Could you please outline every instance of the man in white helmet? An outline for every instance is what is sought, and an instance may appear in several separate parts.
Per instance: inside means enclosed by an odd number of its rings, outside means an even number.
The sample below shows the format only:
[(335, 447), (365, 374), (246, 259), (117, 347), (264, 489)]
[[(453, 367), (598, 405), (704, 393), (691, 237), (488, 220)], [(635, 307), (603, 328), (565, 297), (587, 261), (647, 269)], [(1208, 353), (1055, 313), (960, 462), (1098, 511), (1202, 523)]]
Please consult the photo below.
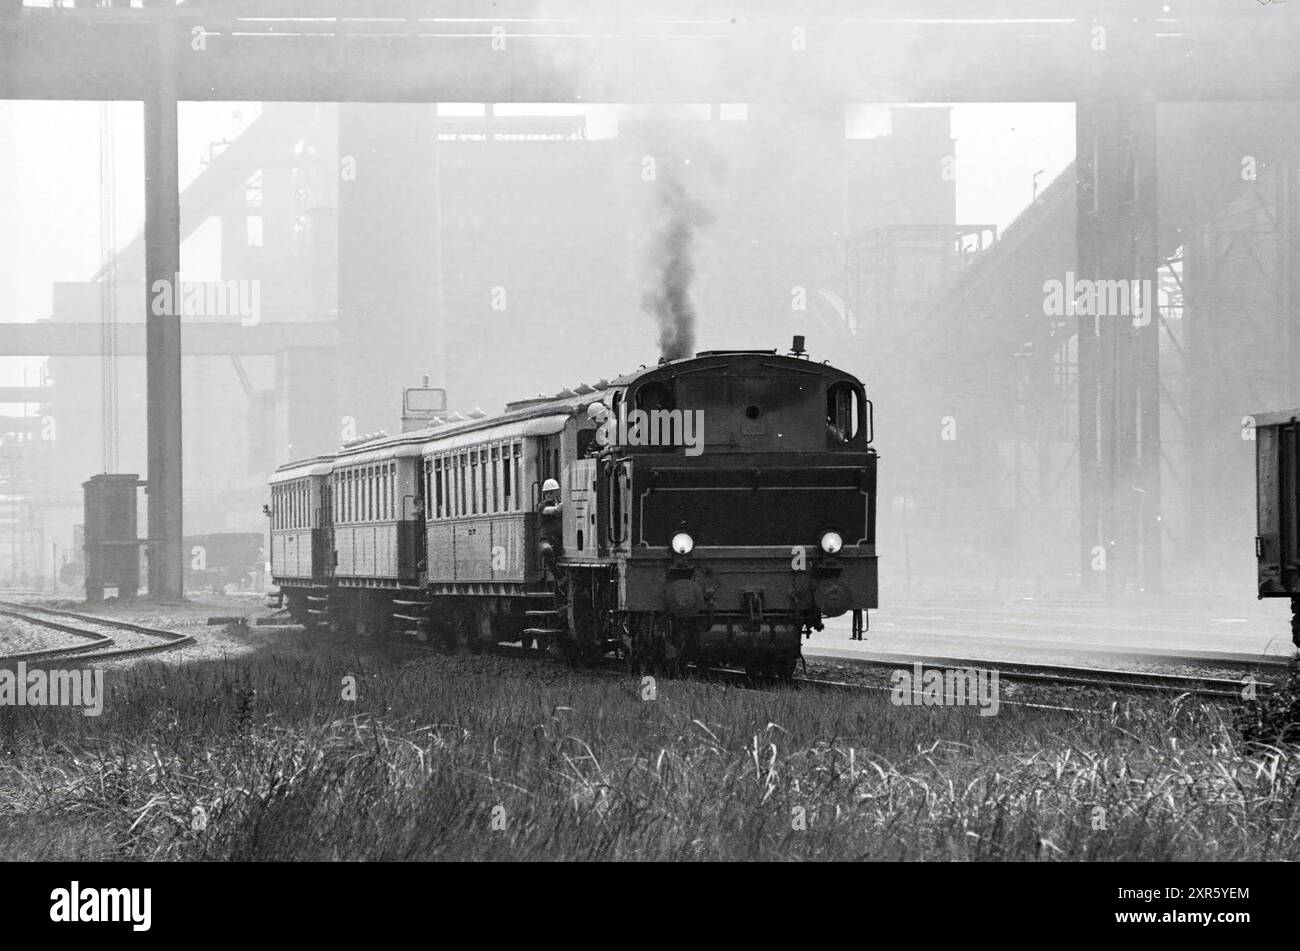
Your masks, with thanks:
[(555, 572), (555, 559), (561, 555), (563, 550), (563, 532), (561, 516), (562, 504), (560, 497), (560, 487), (558, 481), (553, 478), (547, 478), (542, 484), (541, 491), (539, 536), (540, 548), (545, 563), (551, 571)]

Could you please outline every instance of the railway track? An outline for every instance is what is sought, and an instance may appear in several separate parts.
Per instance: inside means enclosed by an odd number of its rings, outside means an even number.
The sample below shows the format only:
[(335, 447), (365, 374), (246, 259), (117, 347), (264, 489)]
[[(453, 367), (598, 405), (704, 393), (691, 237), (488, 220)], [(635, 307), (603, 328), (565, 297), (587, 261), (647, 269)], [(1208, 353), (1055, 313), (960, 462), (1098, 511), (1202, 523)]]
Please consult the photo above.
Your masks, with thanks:
[[(1000, 681), (1058, 687), (1076, 687), (1127, 691), (1187, 693), (1198, 696), (1240, 700), (1247, 680), (1206, 676), (1101, 668), (1086, 666), (899, 654), (869, 658), (836, 656), (834, 661), (851, 666), (881, 669), (909, 669), (919, 663), (923, 669), (951, 669), (997, 671)], [(1253, 684), (1260, 693), (1272, 687), (1268, 681), (1256, 680)]]
[[(888, 658), (870, 659), (853, 658), (844, 662), (856, 666), (889, 670), (910, 669), (919, 662), (923, 669), (997, 670), (1000, 681), (1032, 684), (1045, 687), (1069, 687), (1109, 690), (1184, 694), (1213, 699), (1238, 701), (1243, 699), (1243, 681), (1221, 678), (1092, 668), (1075, 666), (1001, 662), (915, 655), (896, 655)], [(723, 667), (702, 668), (692, 665), (681, 674), (709, 681), (721, 681), (740, 687), (763, 688), (779, 684), (800, 689), (859, 691), (891, 691), (893, 687), (886, 685), (798, 676), (786, 681), (756, 679), (742, 670)], [(1001, 705), (1092, 714), (1104, 711), (1025, 700), (1001, 699)], [(502, 644), (490, 652), (495, 656), (523, 659), (559, 660), (544, 652)], [(626, 674), (623, 660), (610, 656), (588, 663), (589, 670)], [(442, 650), (431, 646), (404, 644), (411, 649), (422, 653), (443, 654)], [(1256, 681), (1256, 690), (1265, 693), (1272, 685), (1266, 681)]]
[[(1216, 699), (1241, 700), (1243, 681), (1227, 678), (1066, 665), (904, 654), (868, 658), (854, 657), (819, 658), (854, 667), (895, 670), (921, 665), (923, 669), (996, 670), (1001, 681), (1051, 687), (1072, 687), (1105, 690), (1187, 694)], [(67, 658), (80, 663), (152, 654), (176, 649), (194, 641), (193, 636), (124, 621), (0, 599), (0, 615), (84, 639), (87, 643), (0, 655), (0, 663), (44, 663)], [(837, 690), (890, 689), (881, 685), (796, 676), (790, 684), (799, 688)], [(742, 671), (725, 668), (692, 669), (695, 675), (743, 685), (760, 685)], [(503, 645), (495, 652), (503, 656), (526, 658), (542, 656), (541, 652)], [(1072, 708), (1007, 700), (1002, 702), (1061, 709)], [(436, 653), (438, 649), (405, 643), (408, 648)], [(1255, 682), (1261, 692), (1271, 687), (1267, 681)], [(613, 667), (622, 663), (611, 659)]]
[[(0, 615), (33, 625), (62, 632), (86, 640), (84, 644), (0, 654), (0, 664), (43, 664), (66, 659), (82, 664), (92, 661), (114, 660), (163, 652), (179, 648), (194, 641), (194, 636), (140, 625), (130, 622), (16, 602), (0, 600)], [(113, 633), (104, 633), (104, 628)]]

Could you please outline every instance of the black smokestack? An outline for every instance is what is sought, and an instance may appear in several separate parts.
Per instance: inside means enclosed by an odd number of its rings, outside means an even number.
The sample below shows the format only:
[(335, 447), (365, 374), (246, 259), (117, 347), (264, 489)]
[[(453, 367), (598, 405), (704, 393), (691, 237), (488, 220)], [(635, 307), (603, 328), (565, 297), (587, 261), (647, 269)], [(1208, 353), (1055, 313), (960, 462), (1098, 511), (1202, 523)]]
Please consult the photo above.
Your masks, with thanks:
[(649, 285), (642, 298), (642, 308), (655, 319), (659, 328), (660, 356), (668, 361), (693, 355), (696, 335), (696, 315), (691, 289), (695, 275), (694, 248), (696, 231), (712, 222), (712, 216), (699, 200), (693, 197), (675, 172), (671, 170), (656, 179), (656, 210), (661, 218), (661, 224), (650, 246)]

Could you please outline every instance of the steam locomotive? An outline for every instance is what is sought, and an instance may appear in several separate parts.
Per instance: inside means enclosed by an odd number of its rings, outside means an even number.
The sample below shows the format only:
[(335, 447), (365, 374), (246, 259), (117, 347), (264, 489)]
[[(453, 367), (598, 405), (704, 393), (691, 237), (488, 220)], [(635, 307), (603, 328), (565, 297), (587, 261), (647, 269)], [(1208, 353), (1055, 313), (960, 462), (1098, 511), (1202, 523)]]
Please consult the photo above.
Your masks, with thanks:
[(577, 659), (619, 652), (637, 669), (662, 669), (688, 663), (741, 665), (753, 675), (791, 677), (803, 637), (823, 628), (822, 619), (852, 612), (854, 636), (861, 637), (867, 610), (878, 606), (875, 531), (877, 452), (871, 447), (873, 412), (862, 383), (848, 373), (808, 359), (798, 336), (789, 355), (772, 350), (709, 351), (547, 397), (513, 402), (496, 418), (432, 417), (425, 428), (348, 445), (335, 453), (281, 466), (271, 478), (271, 574), (295, 620), (372, 634), (405, 633), (476, 651), (511, 642)]

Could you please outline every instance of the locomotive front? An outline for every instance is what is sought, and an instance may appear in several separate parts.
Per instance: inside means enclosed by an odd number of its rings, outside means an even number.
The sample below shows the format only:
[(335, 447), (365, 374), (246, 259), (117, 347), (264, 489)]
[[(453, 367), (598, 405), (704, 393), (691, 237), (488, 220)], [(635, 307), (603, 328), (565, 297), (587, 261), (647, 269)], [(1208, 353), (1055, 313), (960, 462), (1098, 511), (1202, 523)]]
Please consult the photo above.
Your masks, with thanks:
[(757, 673), (790, 675), (798, 658), (801, 635), (822, 628), (822, 618), (852, 613), (855, 635), (863, 629), (864, 611), (877, 606), (875, 531), (876, 452), (871, 448), (871, 407), (861, 382), (848, 373), (792, 355), (744, 351), (703, 353), (692, 359), (666, 364), (638, 376), (615, 401), (597, 436), (605, 445), (597, 491), (607, 520), (608, 542), (618, 562), (619, 601), (629, 620), (630, 636), (635, 641), (639, 627), (664, 617), (680, 650), (692, 657), (718, 663), (738, 663)]

